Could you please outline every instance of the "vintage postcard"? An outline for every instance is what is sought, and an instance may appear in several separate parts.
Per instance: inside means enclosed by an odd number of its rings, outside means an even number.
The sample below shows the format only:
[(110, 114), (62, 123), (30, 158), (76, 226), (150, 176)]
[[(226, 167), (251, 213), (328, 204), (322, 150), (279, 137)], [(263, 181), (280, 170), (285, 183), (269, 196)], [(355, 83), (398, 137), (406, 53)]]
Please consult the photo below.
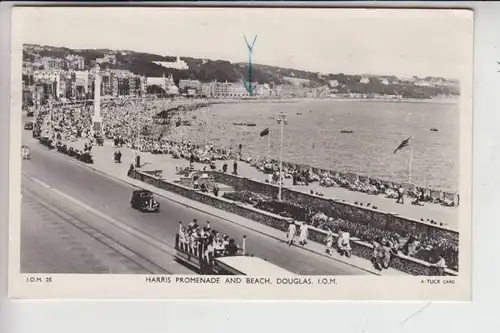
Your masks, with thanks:
[(463, 10), (306, 8), (224, 8), (16, 7), (12, 11), (9, 291), (12, 298), (141, 298), (287, 300), (470, 300), (471, 262), (471, 204), (473, 11)]

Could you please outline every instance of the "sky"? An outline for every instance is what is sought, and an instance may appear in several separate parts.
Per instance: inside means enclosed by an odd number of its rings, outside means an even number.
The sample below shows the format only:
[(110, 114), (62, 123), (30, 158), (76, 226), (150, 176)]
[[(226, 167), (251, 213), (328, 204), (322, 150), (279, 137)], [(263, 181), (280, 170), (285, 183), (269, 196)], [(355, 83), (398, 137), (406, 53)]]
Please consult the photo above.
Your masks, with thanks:
[(253, 63), (278, 66), (324, 73), (371, 74), (406, 76), (438, 76), (457, 79), (472, 66), (472, 15), (470, 11), (392, 9), (388, 10), (344, 9), (216, 8), (17, 8), (13, 9), (12, 30), (18, 34), (12, 45), (26, 43), (66, 47), (75, 49), (94, 48), (122, 49), (173, 56), (227, 60), (233, 62), (248, 62), (248, 54), (243, 35), (252, 40), (254, 35), (258, 35), (253, 54)]

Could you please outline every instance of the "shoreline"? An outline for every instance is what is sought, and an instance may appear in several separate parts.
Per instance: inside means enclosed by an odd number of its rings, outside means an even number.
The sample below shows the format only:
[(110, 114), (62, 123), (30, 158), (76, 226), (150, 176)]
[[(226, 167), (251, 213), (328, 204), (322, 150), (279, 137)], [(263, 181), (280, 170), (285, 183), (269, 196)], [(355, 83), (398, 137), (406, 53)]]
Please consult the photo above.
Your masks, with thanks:
[[(398, 184), (406, 184), (406, 181), (397, 177), (381, 177), (374, 176), (368, 172), (353, 172), (341, 167), (335, 170), (328, 167), (315, 166), (307, 163), (296, 161), (285, 160), (282, 162), (287, 165), (294, 166), (300, 169), (307, 169), (314, 170), (315, 175), (319, 172), (333, 174), (348, 174), (363, 179), (367, 178), (376, 179), (381, 182), (388, 182)], [(320, 101), (319, 99), (305, 98), (297, 99), (262, 100), (257, 99), (237, 100), (223, 100), (225, 101), (216, 100), (216, 104), (228, 104), (245, 103), (249, 104), (254, 103), (261, 104), (280, 103), (284, 104), (305, 101)], [(435, 192), (439, 192), (457, 195), (459, 194), (459, 190), (453, 186), (430, 186), (416, 182), (411, 183), (413, 186)], [(186, 115), (192, 115), (201, 110), (202, 113), (204, 109), (210, 108), (211, 101), (206, 100), (199, 100), (191, 104), (190, 110), (186, 110)], [(241, 157), (243, 161), (248, 162), (247, 159), (250, 158), (258, 160), (265, 160), (269, 158), (264, 155), (254, 154), (248, 152)], [(352, 101), (371, 102), (367, 99), (357, 100), (343, 99), (330, 99), (330, 101), (337, 102), (347, 102)], [(404, 100), (402, 101), (390, 101), (392, 102), (407, 103), (422, 103), (422, 101), (412, 101)], [(224, 145), (219, 145), (214, 142), (215, 148), (224, 149)], [(194, 138), (192, 139), (197, 144), (203, 144), (203, 140), (199, 141)], [(279, 163), (276, 158), (270, 158), (275, 163)], [(385, 101), (377, 99), (377, 102)], [(423, 101), (424, 104), (430, 101)], [(199, 108), (195, 105), (199, 103)]]
[(453, 99), (444, 99), (440, 100), (436, 99), (404, 99), (400, 100), (392, 99), (368, 98), (297, 98), (269, 99), (263, 98), (261, 99), (195, 99), (195, 102), (212, 104), (229, 104), (246, 103), (281, 104), (305, 102), (327, 101), (334, 102), (375, 102), (398, 103), (411, 103), (434, 104), (459, 104), (460, 102), (459, 98)]

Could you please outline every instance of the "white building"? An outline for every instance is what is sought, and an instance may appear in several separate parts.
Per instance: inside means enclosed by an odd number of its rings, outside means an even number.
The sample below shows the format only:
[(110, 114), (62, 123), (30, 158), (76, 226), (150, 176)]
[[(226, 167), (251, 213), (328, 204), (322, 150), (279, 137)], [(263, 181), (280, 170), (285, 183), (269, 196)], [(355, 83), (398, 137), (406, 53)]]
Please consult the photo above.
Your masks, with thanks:
[(60, 97), (65, 91), (66, 87), (64, 83), (60, 83), (65, 80), (64, 79), (63, 71), (59, 70), (54, 69), (50, 70), (35, 70), (33, 73), (33, 78), (35, 83), (39, 82), (48, 83), (50, 84), (55, 82), (55, 96)]
[[(236, 83), (230, 83), (229, 92), (229, 96), (235, 97), (239, 97), (250, 96), (250, 94), (247, 89), (244, 82), (238, 82)], [(253, 82), (252, 86), (256, 95), (259, 91), (259, 86), (257, 82)]]
[(75, 87), (83, 87), (84, 92), (86, 93), (88, 92), (89, 80), (89, 72), (87, 71), (76, 71), (74, 72), (75, 76)]
[(331, 88), (335, 88), (339, 86), (340, 85), (338, 81), (339, 80), (331, 80), (329, 81), (329, 85)]
[(264, 97), (268, 97), (272, 95), (272, 91), (269, 85), (269, 84), (266, 83), (262, 85), (259, 85), (258, 90), (257, 92), (259, 96)]
[(71, 55), (66, 56), (66, 62), (68, 66), (68, 68), (75, 70), (80, 70), (84, 69), (84, 57), (74, 54), (69, 54)]
[(101, 64), (105, 63), (116, 64), (116, 55), (113, 53), (109, 53), (111, 54), (107, 54), (102, 58), (97, 58), (96, 61), (97, 64)]
[(368, 84), (370, 83), (370, 79), (367, 77), (363, 77), (360, 79), (360, 83), (364, 84)]
[(206, 82), (202, 83), (201, 87), (202, 95), (209, 97), (215, 96), (216, 95), (217, 85), (216, 81), (212, 81), (214, 82)]
[(34, 70), (33, 75), (34, 81), (43, 80), (51, 81), (52, 82), (57, 80), (61, 73), (61, 70), (55, 69), (49, 69), (47, 70)]
[(177, 58), (175, 62), (167, 62), (157, 61), (153, 61), (154, 64), (167, 68), (175, 69), (180, 70), (187, 70), (190, 68), (189, 67), (185, 61), (181, 60), (179, 56), (177, 56)]
[(63, 65), (63, 59), (59, 58), (51, 57), (43, 57), (41, 60), (41, 64), (43, 65), (45, 70), (54, 69), (61, 69)]
[(416, 86), (428, 87), (432, 86), (432, 84), (424, 80), (421, 80), (415, 83)]
[(175, 84), (172, 74), (170, 74), (168, 78), (164, 75), (161, 77), (147, 77), (145, 81), (146, 86), (150, 86), (155, 85), (159, 86), (165, 90), (166, 94), (171, 95), (178, 95), (179, 93), (179, 89)]
[(189, 89), (194, 89), (199, 92), (200, 90), (201, 92), (202, 85), (200, 81), (198, 80), (181, 79), (179, 82), (179, 88), (180, 90)]

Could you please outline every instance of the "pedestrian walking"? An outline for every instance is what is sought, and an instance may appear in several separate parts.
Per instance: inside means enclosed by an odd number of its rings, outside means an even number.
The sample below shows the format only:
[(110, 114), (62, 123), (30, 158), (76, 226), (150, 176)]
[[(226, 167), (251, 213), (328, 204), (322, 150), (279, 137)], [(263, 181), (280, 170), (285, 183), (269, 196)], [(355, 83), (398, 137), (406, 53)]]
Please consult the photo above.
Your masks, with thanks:
[(333, 245), (334, 237), (333, 231), (330, 229), (329, 228), (326, 238), (326, 245), (325, 252), (330, 255), (332, 254)]
[(234, 160), (233, 167), (233, 174), (235, 175), (239, 174), (237, 172), (237, 169), (238, 165), (236, 160)]
[(308, 230), (308, 226), (305, 222), (300, 226), (299, 243), (299, 244), (303, 246), (306, 244), (307, 244)]
[(402, 186), (400, 185), (398, 189), (398, 198), (396, 202), (397, 203), (405, 204), (404, 203), (404, 190)]
[(287, 243), (289, 246), (293, 245), (294, 239), (296, 235), (297, 230), (296, 227), (295, 222), (292, 221), (289, 225), (289, 227), (287, 233)]

